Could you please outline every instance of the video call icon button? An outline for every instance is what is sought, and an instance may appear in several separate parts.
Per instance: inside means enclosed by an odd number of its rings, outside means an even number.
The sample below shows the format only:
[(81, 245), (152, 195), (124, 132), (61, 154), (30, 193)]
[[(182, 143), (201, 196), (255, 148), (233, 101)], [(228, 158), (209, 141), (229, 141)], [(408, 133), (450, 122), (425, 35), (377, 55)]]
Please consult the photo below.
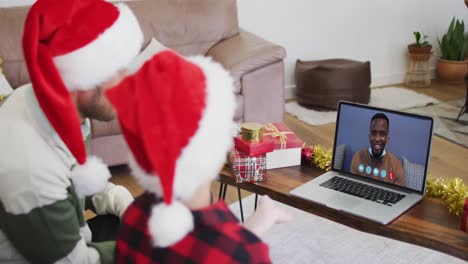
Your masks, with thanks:
[(385, 178), (387, 175), (387, 174), (386, 170), (381, 170), (380, 174), (381, 178)]
[(360, 173), (364, 172), (364, 165), (363, 164), (359, 164), (359, 169), (358, 167), (359, 172), (362, 172)]
[(374, 168), (373, 171), (373, 175), (377, 177), (379, 176), (379, 169), (378, 168)]
[(372, 170), (373, 169), (369, 166), (367, 166), (366, 169), (366, 174), (371, 174)]

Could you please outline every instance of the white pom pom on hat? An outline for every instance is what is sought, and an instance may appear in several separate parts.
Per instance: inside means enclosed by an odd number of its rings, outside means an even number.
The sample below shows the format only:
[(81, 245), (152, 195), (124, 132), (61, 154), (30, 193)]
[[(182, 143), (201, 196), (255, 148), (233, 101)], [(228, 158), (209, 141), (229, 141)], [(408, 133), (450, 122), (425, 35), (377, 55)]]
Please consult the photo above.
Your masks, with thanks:
[[(164, 202), (154, 206), (148, 220), (149, 229), (154, 247), (168, 247), (183, 239), (194, 227), (193, 216), (190, 210), (184, 205), (184, 201), (188, 201), (199, 186), (214, 179), (225, 160), (226, 154), (232, 144), (232, 128), (235, 105), (232, 77), (220, 65), (205, 57), (193, 57), (185, 58), (170, 50), (166, 50), (156, 54), (133, 75), (126, 78), (114, 88), (107, 90), (106, 94), (116, 110), (122, 132), (133, 155), (132, 171), (147, 190), (163, 197)], [(154, 184), (148, 184), (153, 177)]]
[[(87, 161), (86, 150), (81, 130), (80, 117), (70, 94), (71, 90), (90, 90), (111, 79), (118, 74), (119, 70), (124, 69), (139, 52), (143, 41), (143, 35), (136, 18), (128, 7), (121, 4), (117, 5), (101, 0), (88, 1), (84, 0), (69, 0), (65, 1), (47, 0), (38, 0), (31, 8), (26, 19), (23, 36), (23, 51), (29, 74), (38, 103), (52, 126), (77, 161), (79, 166), (74, 173), (75, 185), (85, 187), (80, 193), (85, 194), (98, 189), (94, 186), (84, 186), (87, 180), (96, 178), (107, 179), (108, 174), (95, 160)], [(77, 179), (78, 172), (86, 172), (88, 179)], [(98, 170), (93, 172), (93, 168)], [(94, 184), (93, 180), (90, 185)]]
[(97, 193), (104, 189), (111, 175), (107, 165), (103, 163), (101, 159), (95, 156), (89, 156), (85, 164), (81, 165), (76, 165), (72, 170), (71, 175), (74, 186), (76, 193), (79, 197), (84, 197), (92, 195)]
[(179, 241), (186, 236), (186, 234), (193, 230), (194, 227), (193, 216), (190, 210), (180, 202), (175, 200), (170, 204), (160, 203), (152, 208), (152, 212), (149, 221), (149, 231), (153, 238), (153, 245), (159, 247), (167, 247)]

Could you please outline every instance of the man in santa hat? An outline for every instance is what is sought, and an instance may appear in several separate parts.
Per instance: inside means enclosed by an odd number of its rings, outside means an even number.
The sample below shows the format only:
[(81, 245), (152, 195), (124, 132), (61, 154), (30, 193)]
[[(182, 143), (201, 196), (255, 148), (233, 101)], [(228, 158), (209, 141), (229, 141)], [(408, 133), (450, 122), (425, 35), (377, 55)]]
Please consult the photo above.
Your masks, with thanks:
[(106, 121), (114, 118), (114, 111), (102, 92), (122, 79), (122, 71), (139, 52), (143, 41), (143, 36), (137, 20), (129, 8), (123, 4), (115, 5), (102, 0), (38, 0), (31, 8), (26, 19), (23, 38), (23, 52), (32, 84), (17, 88), (0, 109), (0, 151), (0, 262), (67, 263), (112, 263), (116, 243), (112, 241), (97, 243), (83, 217), (82, 197), (93, 195), (91, 202), (98, 214), (111, 214), (120, 216), (133, 199), (130, 193), (125, 188), (108, 183), (110, 175), (107, 166), (95, 157), (87, 157), (84, 140), (89, 132), (89, 118)]
[(274, 224), (288, 220), (289, 216), (274, 205), (272, 200), (267, 197), (262, 198), (258, 210), (241, 226), (223, 201), (210, 205), (210, 187), (226, 159), (227, 153), (232, 146), (233, 119), (235, 107), (232, 78), (220, 65), (205, 57), (194, 57), (184, 58), (172, 51), (166, 50), (157, 54), (143, 65), (137, 73), (126, 78), (114, 88), (107, 90), (106, 94), (116, 110), (122, 132), (132, 153), (129, 162), (133, 173), (147, 192), (137, 198), (124, 214), (116, 248), (116, 263), (270, 263), (268, 247), (259, 237)]

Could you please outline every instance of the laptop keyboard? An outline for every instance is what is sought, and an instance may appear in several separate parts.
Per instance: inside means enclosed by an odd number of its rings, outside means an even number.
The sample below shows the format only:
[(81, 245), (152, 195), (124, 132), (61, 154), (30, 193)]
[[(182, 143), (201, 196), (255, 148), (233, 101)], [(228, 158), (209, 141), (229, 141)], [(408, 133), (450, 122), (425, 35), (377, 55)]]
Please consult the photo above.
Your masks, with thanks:
[(360, 182), (350, 180), (340, 177), (334, 176), (334, 177), (320, 184), (320, 186), (335, 190), (355, 196), (369, 200), (386, 205), (391, 206), (399, 201), (405, 197), (405, 195), (383, 189), (370, 185), (365, 184)]

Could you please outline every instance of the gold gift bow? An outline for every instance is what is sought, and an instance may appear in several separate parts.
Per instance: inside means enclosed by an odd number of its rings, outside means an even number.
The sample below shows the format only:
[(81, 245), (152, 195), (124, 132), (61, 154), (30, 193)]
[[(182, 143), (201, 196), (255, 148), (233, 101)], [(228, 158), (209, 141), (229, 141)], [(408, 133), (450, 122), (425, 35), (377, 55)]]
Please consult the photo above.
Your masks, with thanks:
[(266, 123), (264, 127), (264, 129), (270, 132), (262, 134), (265, 136), (270, 135), (274, 138), (274, 137), (278, 137), (280, 141), (281, 145), (281, 149), (283, 149), (285, 148), (287, 143), (286, 140), (287, 137), (286, 134), (293, 134), (293, 132), (291, 131), (287, 131), (283, 132), (279, 131), (277, 127), (274, 124), (270, 123)]

